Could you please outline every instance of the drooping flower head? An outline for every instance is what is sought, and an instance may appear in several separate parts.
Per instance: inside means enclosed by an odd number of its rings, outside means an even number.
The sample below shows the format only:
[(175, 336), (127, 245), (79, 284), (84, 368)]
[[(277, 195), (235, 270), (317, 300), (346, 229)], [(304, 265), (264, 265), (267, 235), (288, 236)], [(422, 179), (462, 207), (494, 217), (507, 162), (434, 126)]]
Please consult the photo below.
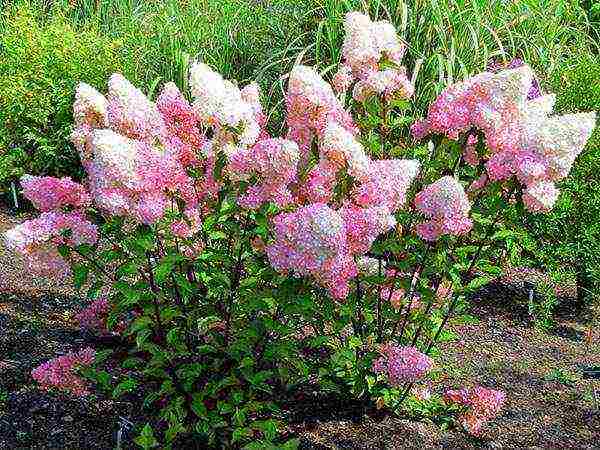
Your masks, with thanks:
[(466, 430), (475, 435), (480, 434), (482, 426), (488, 421), (493, 418), (499, 413), (506, 398), (504, 392), (498, 391), (478, 386), (473, 388), (463, 388), (459, 390), (449, 390), (444, 394), (444, 398), (447, 402), (460, 405), (466, 407), (466, 411), (461, 414), (460, 419), (462, 424)]
[(396, 386), (408, 382), (414, 382), (422, 378), (433, 366), (433, 360), (414, 347), (402, 347), (389, 343), (382, 346), (380, 350), (382, 356), (373, 362), (373, 371), (376, 373), (384, 374), (391, 385)]
[(56, 389), (74, 394), (78, 396), (84, 396), (89, 394), (89, 387), (86, 381), (77, 374), (77, 369), (92, 365), (95, 357), (95, 351), (91, 348), (86, 348), (77, 352), (72, 352), (56, 358), (44, 363), (33, 370), (32, 375), (33, 379), (38, 382), (41, 388), (45, 390)]
[(30, 200), (36, 209), (42, 212), (58, 209), (67, 206), (78, 208), (88, 206), (91, 200), (87, 191), (82, 185), (71, 180), (71, 178), (38, 177), (29, 175), (24, 175), (20, 181), (23, 191), (23, 195)]
[(461, 184), (453, 176), (445, 176), (418, 193), (415, 198), (415, 207), (430, 220), (417, 226), (417, 234), (428, 241), (434, 241), (441, 235), (446, 234), (459, 235), (468, 232), (472, 227), (472, 222), (468, 216), (471, 205)]

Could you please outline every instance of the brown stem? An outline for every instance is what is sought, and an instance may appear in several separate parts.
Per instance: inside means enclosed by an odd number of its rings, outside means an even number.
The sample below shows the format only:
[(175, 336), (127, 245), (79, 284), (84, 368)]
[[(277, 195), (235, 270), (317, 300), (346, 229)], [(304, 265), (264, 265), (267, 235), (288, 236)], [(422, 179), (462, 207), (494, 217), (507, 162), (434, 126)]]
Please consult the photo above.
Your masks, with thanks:
[[(401, 330), (401, 334), (400, 339), (402, 339), (405, 327), (407, 323), (410, 313), (410, 309), (414, 296), (417, 282), (424, 265), (427, 257), (432, 245), (428, 243), (423, 254), (419, 263), (415, 268), (412, 275), (411, 279), (411, 283), (410, 290), (408, 296), (409, 302), (407, 311), (405, 315)], [(398, 318), (394, 325), (392, 336), (396, 335), (398, 328), (402, 319), (403, 305), (400, 309)]]

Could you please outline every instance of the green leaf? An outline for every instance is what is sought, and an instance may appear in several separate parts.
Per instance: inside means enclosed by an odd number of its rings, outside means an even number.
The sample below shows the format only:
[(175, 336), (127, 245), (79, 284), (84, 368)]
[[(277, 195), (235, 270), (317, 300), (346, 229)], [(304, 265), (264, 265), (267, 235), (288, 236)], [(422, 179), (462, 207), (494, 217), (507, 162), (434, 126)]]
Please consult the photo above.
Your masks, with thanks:
[(141, 434), (136, 438), (135, 437), (134, 442), (145, 450), (153, 448), (158, 446), (158, 442), (154, 436), (152, 428), (148, 422), (142, 430)]
[(227, 236), (224, 232), (220, 231), (214, 231), (209, 234), (209, 238), (213, 240), (222, 240), (227, 238)]
[(73, 276), (73, 282), (76, 289), (80, 289), (87, 280), (89, 273), (89, 269), (87, 265), (79, 264), (73, 266), (72, 270)]
[(113, 398), (117, 398), (124, 394), (124, 393), (131, 392), (137, 387), (137, 381), (131, 378), (129, 378), (119, 383), (115, 388), (113, 392)]
[(206, 417), (207, 413), (207, 409), (204, 403), (198, 394), (195, 394), (193, 398), (192, 404), (191, 406), (193, 411), (197, 416), (201, 418)]
[(162, 284), (170, 275), (177, 261), (177, 257), (174, 255), (169, 255), (162, 258), (159, 264), (156, 266), (154, 275), (155, 279), (158, 284)]

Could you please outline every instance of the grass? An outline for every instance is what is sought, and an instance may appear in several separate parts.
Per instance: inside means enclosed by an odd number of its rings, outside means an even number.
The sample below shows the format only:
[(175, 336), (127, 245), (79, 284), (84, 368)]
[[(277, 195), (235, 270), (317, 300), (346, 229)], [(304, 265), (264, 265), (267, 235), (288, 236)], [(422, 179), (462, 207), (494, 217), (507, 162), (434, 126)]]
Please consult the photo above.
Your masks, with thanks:
[[(598, 51), (598, 43), (591, 38), (592, 25), (584, 11), (580, 9), (575, 1), (535, 0), (511, 1), (485, 0), (382, 0), (368, 2), (371, 16), (389, 20), (395, 24), (401, 38), (407, 43), (408, 49), (405, 60), (410, 72), (420, 65), (420, 69), (416, 81), (416, 104), (422, 112), (435, 95), (448, 84), (484, 70), (489, 61), (493, 59), (508, 61), (519, 56), (535, 69), (542, 82), (546, 83), (562, 62), (574, 55), (583, 55)], [(319, 35), (315, 51), (317, 62), (323, 66), (339, 60), (339, 49), (343, 37), (342, 22), (343, 14), (350, 9), (365, 9), (365, 2), (324, 0), (321, 7), (325, 18), (319, 26)]]
[(185, 88), (188, 63), (191, 58), (201, 58), (229, 78), (236, 78), (241, 84), (256, 79), (266, 92), (265, 98), (274, 106), (281, 99), (280, 79), (297, 60), (316, 65), (326, 73), (331, 73), (338, 64), (343, 36), (343, 15), (353, 9), (368, 11), (372, 17), (392, 21), (408, 47), (406, 63), (410, 71), (418, 68), (416, 103), (421, 111), (446, 84), (484, 69), (491, 59), (509, 60), (519, 56), (536, 68), (542, 81), (547, 81), (556, 68), (569, 56), (598, 52), (598, 44), (591, 36), (592, 26), (590, 18), (575, 0), (532, 0), (512, 1), (490, 0), (342, 0), (108, 0), (31, 0), (42, 16), (51, 16), (59, 11), (67, 15), (76, 26), (93, 27), (109, 38), (121, 40), (140, 81), (147, 92), (153, 93), (160, 82), (171, 80)]

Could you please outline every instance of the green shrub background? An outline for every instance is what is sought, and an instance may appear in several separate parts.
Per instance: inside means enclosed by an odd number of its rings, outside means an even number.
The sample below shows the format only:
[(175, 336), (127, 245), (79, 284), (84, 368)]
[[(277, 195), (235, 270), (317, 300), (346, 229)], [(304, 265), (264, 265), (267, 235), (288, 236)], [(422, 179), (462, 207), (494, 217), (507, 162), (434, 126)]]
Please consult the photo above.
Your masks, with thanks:
[(40, 174), (59, 175), (79, 175), (80, 171), (76, 153), (68, 141), (71, 129), (74, 89), (79, 79), (95, 86), (103, 86), (107, 75), (116, 70), (124, 71), (135, 79), (135, 73), (125, 67), (121, 42), (102, 36), (90, 29), (76, 29), (60, 14), (53, 15), (47, 22), (41, 23), (29, 7), (20, 6), (4, 11), (2, 18), (2, 28), (0, 56), (0, 154), (2, 158), (0, 165), (0, 184), (5, 185), (8, 180), (20, 176), (25, 170)]

